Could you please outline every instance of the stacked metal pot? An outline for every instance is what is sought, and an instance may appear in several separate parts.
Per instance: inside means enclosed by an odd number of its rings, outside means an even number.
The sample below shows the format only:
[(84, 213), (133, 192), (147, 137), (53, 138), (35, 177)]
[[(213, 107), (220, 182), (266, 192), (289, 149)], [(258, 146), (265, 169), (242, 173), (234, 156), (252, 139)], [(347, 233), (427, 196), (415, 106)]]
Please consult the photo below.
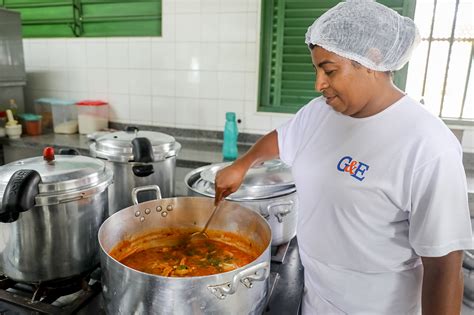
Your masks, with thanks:
[[(90, 152), (92, 156), (105, 160), (107, 165), (114, 173), (114, 182), (109, 189), (109, 215), (132, 205), (131, 191), (135, 187), (150, 185), (158, 185), (161, 190), (163, 197), (174, 197), (176, 157), (181, 148), (180, 144), (171, 136), (162, 133), (149, 131), (141, 131), (134, 127), (130, 127), (123, 131), (103, 135), (90, 145)], [(140, 202), (154, 199), (154, 195), (148, 192), (139, 195)]]
[(88, 157), (72, 155), (54, 155), (52, 148), (47, 148), (43, 157), (30, 158), (8, 164), (0, 168), (0, 201), (2, 205), (0, 209), (0, 264), (5, 275), (15, 280), (25, 282), (40, 282), (75, 276), (97, 267), (99, 260), (99, 249), (97, 234), (100, 226), (107, 216), (108, 203), (107, 192), (112, 180), (112, 174), (103, 161)]
[[(271, 160), (250, 169), (247, 173), (239, 190), (232, 194), (225, 199), (249, 208), (259, 213), (267, 220), (271, 227), (272, 235), (272, 245), (280, 245), (289, 241), (295, 236), (296, 232), (298, 201), (295, 187), (291, 173), (291, 169), (280, 160)], [(185, 176), (185, 184), (188, 190), (188, 195), (193, 196), (205, 196), (211, 198), (215, 197), (214, 181), (216, 173), (221, 169), (231, 164), (229, 163), (220, 163), (199, 168), (192, 171)]]

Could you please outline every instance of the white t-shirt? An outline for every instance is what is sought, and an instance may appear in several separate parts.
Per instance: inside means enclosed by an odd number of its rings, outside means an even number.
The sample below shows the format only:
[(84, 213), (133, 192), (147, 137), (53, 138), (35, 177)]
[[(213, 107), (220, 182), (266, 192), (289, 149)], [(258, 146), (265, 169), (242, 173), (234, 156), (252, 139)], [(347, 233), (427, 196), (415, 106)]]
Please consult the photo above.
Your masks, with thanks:
[(301, 258), (305, 271), (305, 292), (302, 311), (307, 314), (418, 314), (421, 306), (422, 267), (420, 256), (443, 256), (454, 250), (474, 248), (468, 207), (466, 179), (462, 163), (462, 149), (456, 138), (440, 119), (431, 114), (410, 97), (405, 96), (380, 113), (366, 118), (354, 118), (335, 112), (322, 97), (313, 100), (299, 111), (291, 120), (277, 129), (280, 158), (291, 166), (300, 202), (297, 232)]

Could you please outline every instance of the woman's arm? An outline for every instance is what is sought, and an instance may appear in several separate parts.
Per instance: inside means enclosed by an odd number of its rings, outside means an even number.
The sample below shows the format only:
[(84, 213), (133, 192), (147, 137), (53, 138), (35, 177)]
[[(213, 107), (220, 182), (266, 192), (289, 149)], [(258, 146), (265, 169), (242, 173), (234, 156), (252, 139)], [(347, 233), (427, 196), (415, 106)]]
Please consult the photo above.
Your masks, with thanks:
[(441, 257), (422, 257), (424, 272), (423, 276), (422, 295), (422, 315), (433, 315), (440, 314), (447, 315), (459, 315), (461, 311), (461, 307), (463, 292), (463, 274), (461, 269), (463, 256), (463, 251), (455, 251)]
[(279, 157), (278, 138), (277, 132), (274, 129), (273, 131), (259, 139), (243, 156), (238, 159), (231, 165), (221, 170), (216, 174), (215, 185), (215, 205), (225, 197), (238, 190), (244, 178), (246, 173), (251, 166), (262, 162)]

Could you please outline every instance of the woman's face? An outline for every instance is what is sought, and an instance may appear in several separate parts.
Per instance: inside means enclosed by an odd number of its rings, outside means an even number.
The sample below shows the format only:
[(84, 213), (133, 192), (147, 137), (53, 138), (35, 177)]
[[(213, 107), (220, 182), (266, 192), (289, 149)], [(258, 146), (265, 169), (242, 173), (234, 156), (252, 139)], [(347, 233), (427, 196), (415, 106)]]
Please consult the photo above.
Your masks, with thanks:
[(315, 84), (315, 89), (323, 94), (326, 99), (326, 103), (342, 114), (357, 117), (358, 115), (370, 101), (373, 91), (370, 87), (373, 86), (373, 80), (372, 71), (345, 58), (328, 51), (316, 45), (311, 51), (313, 66), (316, 71), (317, 78)]

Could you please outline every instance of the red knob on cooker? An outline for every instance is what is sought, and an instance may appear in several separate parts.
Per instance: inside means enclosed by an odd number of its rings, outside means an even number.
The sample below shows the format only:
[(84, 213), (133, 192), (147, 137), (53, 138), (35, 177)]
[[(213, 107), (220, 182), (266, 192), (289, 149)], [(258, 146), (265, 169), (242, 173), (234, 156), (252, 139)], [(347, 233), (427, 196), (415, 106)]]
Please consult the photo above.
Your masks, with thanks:
[(43, 151), (43, 156), (44, 160), (48, 161), (49, 162), (53, 161), (55, 158), (54, 152), (54, 148), (52, 147), (45, 147)]

